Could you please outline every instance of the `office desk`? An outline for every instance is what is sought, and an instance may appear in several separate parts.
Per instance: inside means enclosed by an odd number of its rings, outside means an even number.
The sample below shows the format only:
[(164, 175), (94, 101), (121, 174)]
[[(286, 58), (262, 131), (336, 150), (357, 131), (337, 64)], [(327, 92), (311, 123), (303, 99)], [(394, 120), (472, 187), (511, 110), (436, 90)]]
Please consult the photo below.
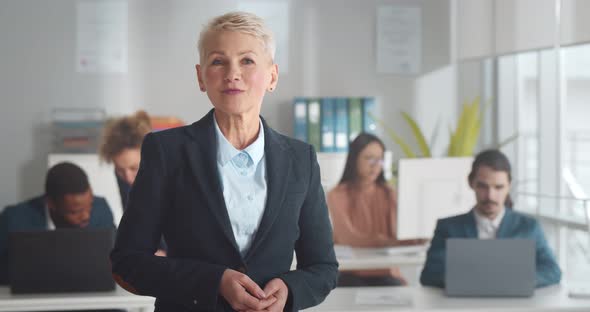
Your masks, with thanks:
[(67, 310), (102, 309), (137, 309), (143, 311), (154, 311), (154, 297), (139, 296), (134, 295), (118, 287), (115, 291), (109, 292), (68, 293), (58, 294), (18, 295), (11, 294), (8, 287), (0, 287), (0, 311), (44, 311)]
[[(321, 305), (308, 309), (304, 311), (316, 311), (320, 312), (335, 311), (343, 312), (348, 311), (376, 312), (387, 311), (475, 311), (479, 312), (492, 311), (590, 311), (590, 299), (574, 299), (568, 297), (566, 287), (558, 285), (545, 288), (537, 289), (534, 296), (529, 298), (466, 298), (446, 297), (442, 289), (426, 287), (379, 287), (349, 288), (343, 287), (335, 289)], [(367, 291), (398, 295), (401, 298), (408, 299), (411, 303), (407, 305), (395, 305), (391, 304), (377, 305), (364, 305), (355, 303), (359, 291)]]
[(388, 249), (366, 248), (348, 248), (341, 246), (336, 246), (335, 248), (338, 262), (339, 262), (339, 270), (352, 270), (375, 269), (380, 269), (393, 267), (406, 266), (420, 267), (424, 264), (426, 257), (425, 253), (426, 247), (423, 247), (424, 251), (422, 252), (402, 253), (390, 254), (385, 251)]

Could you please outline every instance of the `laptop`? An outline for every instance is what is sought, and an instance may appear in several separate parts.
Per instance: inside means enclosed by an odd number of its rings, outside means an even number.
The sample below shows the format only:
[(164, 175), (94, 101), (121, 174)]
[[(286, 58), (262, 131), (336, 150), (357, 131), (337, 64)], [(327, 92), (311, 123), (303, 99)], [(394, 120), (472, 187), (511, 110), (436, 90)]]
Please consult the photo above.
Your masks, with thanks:
[(9, 280), (12, 293), (18, 294), (31, 293), (89, 292), (94, 291), (109, 291), (115, 289), (115, 283), (112, 277), (109, 255), (114, 243), (114, 229), (59, 229), (51, 231), (14, 232), (9, 234)]
[(446, 240), (446, 258), (445, 291), (448, 296), (512, 297), (524, 297), (533, 295), (536, 283), (536, 264), (535, 241), (531, 239), (498, 239), (490, 240), (468, 239), (453, 239)]

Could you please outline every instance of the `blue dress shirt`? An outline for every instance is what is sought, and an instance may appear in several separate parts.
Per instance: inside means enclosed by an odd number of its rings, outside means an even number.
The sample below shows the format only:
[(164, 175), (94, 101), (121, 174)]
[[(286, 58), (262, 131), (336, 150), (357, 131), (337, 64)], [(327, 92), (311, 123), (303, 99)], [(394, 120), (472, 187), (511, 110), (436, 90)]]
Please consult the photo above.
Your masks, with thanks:
[(235, 239), (243, 257), (248, 250), (260, 224), (266, 203), (267, 196), (266, 167), (264, 159), (264, 131), (261, 121), (257, 139), (242, 151), (236, 149), (224, 136), (215, 119), (215, 125), (217, 145), (217, 165), (224, 199)]

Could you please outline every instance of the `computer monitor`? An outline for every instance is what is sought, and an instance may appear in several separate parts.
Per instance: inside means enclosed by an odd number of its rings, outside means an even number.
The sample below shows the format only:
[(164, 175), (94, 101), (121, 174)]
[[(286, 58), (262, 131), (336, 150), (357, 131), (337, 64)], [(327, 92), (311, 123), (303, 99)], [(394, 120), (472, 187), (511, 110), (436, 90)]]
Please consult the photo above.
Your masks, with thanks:
[(468, 157), (459, 158), (432, 158), (400, 159), (398, 171), (397, 235), (399, 239), (426, 238), (432, 238), (437, 219), (467, 212), (476, 204), (474, 192), (469, 188), (468, 175), (474, 158)]

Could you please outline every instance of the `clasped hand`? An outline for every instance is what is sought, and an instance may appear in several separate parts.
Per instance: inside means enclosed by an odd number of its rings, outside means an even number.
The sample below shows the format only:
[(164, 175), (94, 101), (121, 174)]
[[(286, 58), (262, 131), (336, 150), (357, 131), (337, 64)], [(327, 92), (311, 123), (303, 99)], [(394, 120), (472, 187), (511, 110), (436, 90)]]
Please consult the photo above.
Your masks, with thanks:
[(277, 278), (270, 280), (263, 290), (252, 280), (246, 275), (234, 270), (226, 269), (222, 276), (220, 286), (220, 293), (231, 306), (234, 310), (248, 312), (263, 311), (282, 312), (288, 296), (288, 289), (285, 283), (281, 279)]

